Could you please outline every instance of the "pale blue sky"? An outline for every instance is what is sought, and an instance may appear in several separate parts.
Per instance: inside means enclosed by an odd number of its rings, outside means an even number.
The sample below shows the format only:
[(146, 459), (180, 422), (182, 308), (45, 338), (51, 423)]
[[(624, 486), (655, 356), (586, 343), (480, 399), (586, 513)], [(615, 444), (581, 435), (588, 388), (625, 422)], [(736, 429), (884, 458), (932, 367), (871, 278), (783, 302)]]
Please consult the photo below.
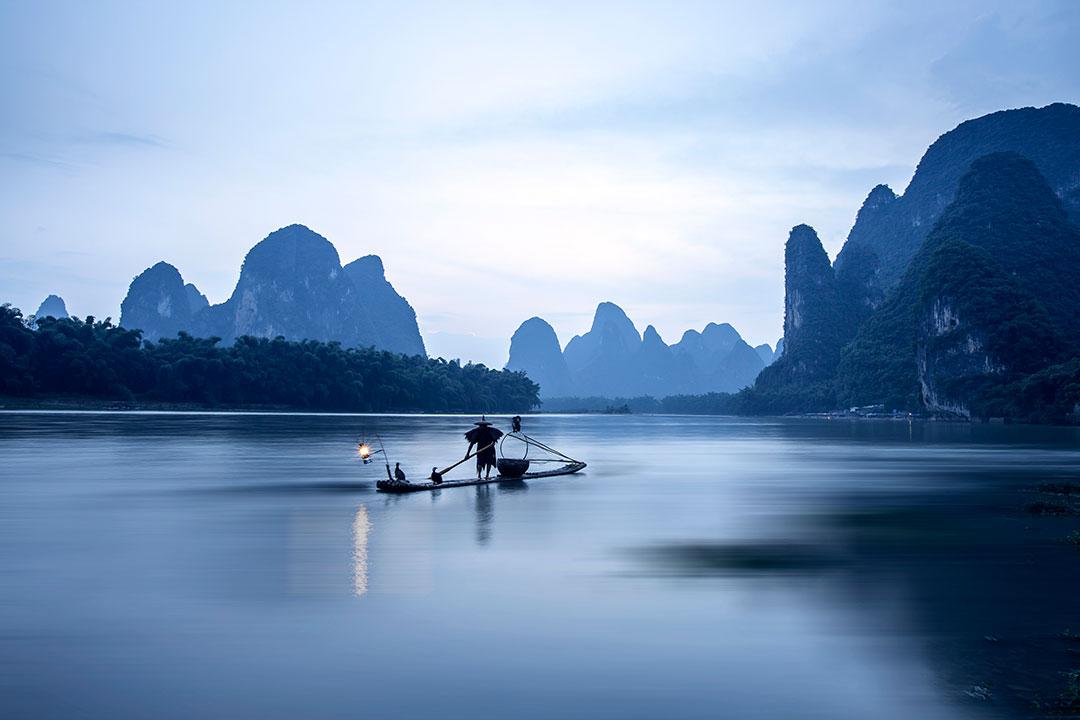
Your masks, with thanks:
[(791, 225), (810, 223), (835, 255), (866, 192), (880, 181), (902, 190), (927, 144), (962, 120), (1002, 108), (1080, 100), (1080, 2), (873, 3), (822, 3), (449, 3), (0, 3), (0, 179), (0, 298), (31, 312), (50, 291), (63, 295), (72, 313), (115, 317), (130, 278), (161, 258), (172, 263), (216, 303), (229, 296), (245, 252), (274, 228), (302, 222), (334, 241), (345, 262), (370, 252), (383, 256), (391, 280), (416, 308), (430, 351), (502, 364), (512, 330), (532, 314), (551, 320), (564, 343), (587, 327), (597, 301), (620, 303), (640, 327), (654, 323), (668, 342), (710, 321), (733, 323), (751, 343), (776, 342), (783, 320), (783, 245)]

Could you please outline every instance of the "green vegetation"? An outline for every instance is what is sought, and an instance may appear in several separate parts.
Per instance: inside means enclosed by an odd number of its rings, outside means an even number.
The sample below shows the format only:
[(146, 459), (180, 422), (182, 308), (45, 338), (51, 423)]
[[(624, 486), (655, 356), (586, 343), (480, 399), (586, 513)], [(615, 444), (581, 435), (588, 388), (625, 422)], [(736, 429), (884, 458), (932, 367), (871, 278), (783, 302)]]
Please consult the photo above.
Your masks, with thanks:
[(1035, 423), (1074, 423), (1080, 420), (1080, 358), (1075, 358), (1067, 362), (1049, 367), (1015, 382), (1005, 389), (1005, 406), (1004, 415), (1021, 421)]
[(275, 406), (295, 409), (362, 412), (383, 411), (471, 412), (526, 411), (538, 404), (538, 386), (521, 373), (491, 370), (484, 366), (366, 349), (347, 349), (336, 343), (241, 337), (230, 347), (219, 347), (217, 338), (200, 339), (181, 332), (176, 339), (144, 342), (140, 331), (114, 326), (109, 320), (40, 318), (32, 330), (18, 309), (0, 306), (0, 395), (27, 398), (58, 396), (200, 404), (209, 407)]
[[(955, 198), (943, 211), (897, 282), (883, 299), (878, 292), (877, 261), (872, 251), (848, 242), (841, 271), (834, 277), (827, 272), (827, 258), (812, 231), (795, 228), (787, 246), (787, 312), (800, 320), (785, 332), (785, 355), (761, 373), (753, 387), (723, 401), (700, 402), (744, 415), (823, 412), (881, 404), (883, 409), (979, 418), (1003, 417), (1026, 422), (1073, 423), (1080, 421), (1080, 352), (1076, 339), (1080, 330), (1080, 229), (1071, 224), (1059, 199), (1034, 164), (1017, 153), (989, 153), (975, 160), (958, 182)], [(885, 190), (859, 214), (884, 212), (902, 202)]]
[(1006, 417), (1038, 422), (1074, 422), (1080, 393), (1077, 367), (1065, 361), (1074, 355), (1080, 296), (1073, 278), (1080, 269), (1080, 233), (1068, 223), (1060, 204), (1032, 164), (1016, 154), (1000, 153), (979, 159), (961, 182), (957, 197), (944, 213), (909, 266), (902, 280), (842, 353), (835, 380), (837, 401), (843, 406), (884, 403), (887, 410), (961, 409), (975, 417)]
[(870, 309), (863, 299), (876, 259), (871, 251), (852, 253), (844, 281), (838, 280), (818, 236), (812, 228), (801, 224), (793, 229), (785, 248), (785, 350), (783, 355), (760, 373), (752, 391), (744, 394), (740, 402), (745, 403), (747, 411), (768, 414), (834, 410), (837, 404), (832, 384), (841, 349), (849, 342)]
[[(1064, 357), (1065, 346), (1043, 306), (1000, 269), (987, 251), (959, 240), (949, 239), (917, 258), (892, 296), (875, 314), (844, 353), (836, 381), (838, 397), (845, 406), (884, 403), (887, 409), (921, 411), (923, 403), (921, 380), (943, 398), (965, 405), (976, 417), (1006, 416), (1008, 401), (1017, 388), (1009, 384)], [(956, 328), (936, 327), (954, 317)]]

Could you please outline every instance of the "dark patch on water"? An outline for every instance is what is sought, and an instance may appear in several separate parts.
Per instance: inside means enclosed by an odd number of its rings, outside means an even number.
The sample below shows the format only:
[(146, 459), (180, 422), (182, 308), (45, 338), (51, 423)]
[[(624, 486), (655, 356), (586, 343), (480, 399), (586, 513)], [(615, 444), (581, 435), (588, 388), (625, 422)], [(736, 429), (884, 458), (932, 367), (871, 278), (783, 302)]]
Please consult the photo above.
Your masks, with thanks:
[(842, 565), (844, 561), (838, 554), (820, 546), (783, 541), (765, 542), (702, 542), (673, 543), (638, 549), (631, 552), (659, 575), (696, 576), (766, 574), (799, 574), (816, 573)]
[(242, 484), (227, 486), (186, 488), (175, 492), (187, 495), (291, 495), (355, 493), (368, 494), (375, 492), (374, 482), (296, 482), (294, 483), (284, 483)]

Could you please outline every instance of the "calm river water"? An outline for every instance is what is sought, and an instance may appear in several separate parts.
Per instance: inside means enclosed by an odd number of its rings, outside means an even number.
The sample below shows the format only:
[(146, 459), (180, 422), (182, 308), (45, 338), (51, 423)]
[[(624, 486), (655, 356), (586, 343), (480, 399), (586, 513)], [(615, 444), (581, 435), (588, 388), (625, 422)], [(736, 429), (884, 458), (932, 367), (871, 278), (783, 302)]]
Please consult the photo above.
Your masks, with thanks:
[(392, 497), (374, 492), (383, 466), (359, 464), (356, 439), (381, 437), (391, 458), (415, 478), (462, 456), (469, 417), (86, 413), (0, 413), (0, 716), (7, 718), (825, 718), (949, 718), (1025, 716), (1025, 706), (1067, 690), (1063, 672), (1080, 663), (1071, 633), (1080, 634), (1080, 553), (1065, 540), (1078, 520), (1024, 513), (1039, 483), (1075, 481), (1080, 463), (1080, 436), (1075, 430), (995, 426), (644, 416), (527, 416), (525, 431), (590, 464), (579, 476)]

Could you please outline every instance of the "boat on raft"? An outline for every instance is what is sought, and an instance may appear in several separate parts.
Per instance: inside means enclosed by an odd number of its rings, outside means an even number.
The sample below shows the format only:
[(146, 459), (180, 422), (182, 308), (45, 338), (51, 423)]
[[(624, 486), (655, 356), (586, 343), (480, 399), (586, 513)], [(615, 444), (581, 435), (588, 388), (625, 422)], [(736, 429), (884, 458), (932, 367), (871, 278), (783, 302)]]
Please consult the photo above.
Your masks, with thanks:
[[(388, 479), (376, 481), (376, 491), (392, 494), (401, 494), (507, 482), (516, 482), (576, 474), (588, 466), (585, 462), (572, 458), (515, 429), (511, 433), (503, 435), (499, 445), (500, 455), (507, 440), (519, 441), (524, 444), (524, 455), (520, 458), (502, 456), (496, 459), (497, 475), (482, 478), (442, 479), (441, 475), (465, 460), (439, 472), (433, 473), (433, 478), (421, 483), (395, 479), (391, 476), (387, 465)], [(530, 448), (544, 452), (546, 456), (529, 458)], [(540, 466), (554, 465), (549, 469), (535, 469), (533, 465)], [(474, 453), (464, 459), (475, 457)]]
[(587, 464), (581, 461), (574, 461), (557, 468), (542, 471), (526, 472), (519, 474), (504, 474), (501, 468), (499, 474), (486, 478), (476, 478), (456, 480), (445, 480), (438, 484), (432, 481), (418, 483), (381, 480), (376, 483), (377, 490), (384, 493), (401, 494), (489, 484), (494, 483), (522, 481), (574, 474), (586, 468)]

